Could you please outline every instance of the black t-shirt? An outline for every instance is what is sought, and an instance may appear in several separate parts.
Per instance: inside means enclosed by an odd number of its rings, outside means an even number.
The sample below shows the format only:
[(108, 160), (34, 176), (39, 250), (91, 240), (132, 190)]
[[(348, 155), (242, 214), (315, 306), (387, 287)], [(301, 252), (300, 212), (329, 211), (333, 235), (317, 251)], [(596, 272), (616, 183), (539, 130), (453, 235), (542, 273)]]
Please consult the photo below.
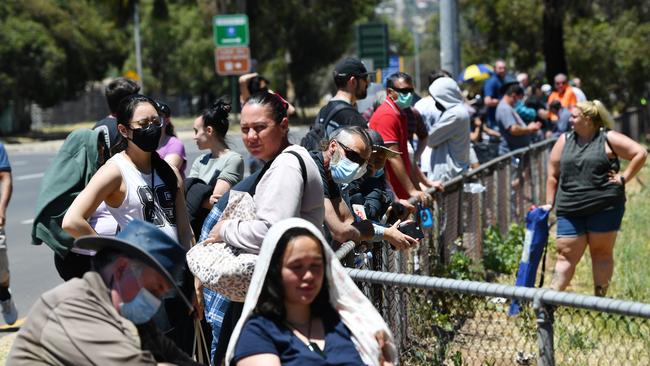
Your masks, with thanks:
[(340, 100), (332, 100), (319, 111), (319, 118), (325, 118), (331, 110), (338, 104), (344, 104), (350, 107), (344, 108), (335, 114), (335, 116), (329, 120), (335, 122), (334, 124), (328, 124), (326, 132), (328, 136), (339, 127), (348, 126), (358, 126), (363, 128), (367, 128), (367, 122), (355, 108), (349, 105), (346, 101)]
[(336, 199), (341, 197), (341, 193), (338, 184), (331, 180), (329, 180), (325, 170), (324, 163), (323, 153), (319, 151), (312, 151), (310, 153), (318, 168), (323, 182), (324, 197), (330, 199)]

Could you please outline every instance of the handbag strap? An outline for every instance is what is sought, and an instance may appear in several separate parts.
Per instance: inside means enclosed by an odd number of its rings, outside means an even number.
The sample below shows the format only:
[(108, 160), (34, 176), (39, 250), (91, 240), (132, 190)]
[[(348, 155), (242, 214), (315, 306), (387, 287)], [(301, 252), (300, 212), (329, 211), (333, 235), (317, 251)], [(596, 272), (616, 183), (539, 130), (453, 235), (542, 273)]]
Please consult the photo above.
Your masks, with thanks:
[(192, 351), (194, 360), (201, 364), (213, 365), (210, 359), (210, 354), (207, 345), (204, 333), (199, 320), (194, 318), (194, 329), (195, 327), (193, 347)]

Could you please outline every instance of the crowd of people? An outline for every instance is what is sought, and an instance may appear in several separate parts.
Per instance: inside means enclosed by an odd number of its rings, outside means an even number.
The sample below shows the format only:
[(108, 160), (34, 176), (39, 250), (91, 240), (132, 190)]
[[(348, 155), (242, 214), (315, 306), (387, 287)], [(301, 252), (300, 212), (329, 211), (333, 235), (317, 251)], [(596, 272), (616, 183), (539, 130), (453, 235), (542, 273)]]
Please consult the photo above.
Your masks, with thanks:
[[(529, 82), (526, 73), (509, 79), (504, 60), (495, 62), (495, 72), (485, 83), (483, 97), (469, 99), (449, 73), (440, 70), (429, 75), (428, 97), (417, 96), (411, 75), (401, 72), (390, 75), (371, 109), (359, 113), (355, 104), (366, 97), (372, 74), (359, 59), (346, 58), (337, 63), (332, 76), (337, 93), (319, 112), (301, 145), (289, 142), (289, 117), (295, 110), (261, 75), (249, 74), (240, 79), (242, 109), (238, 123), (243, 145), (259, 166), (245, 177), (244, 157), (228, 147), (231, 104), (221, 97), (197, 116), (193, 123), (194, 139), (199, 149), (207, 151), (188, 166), (183, 142), (175, 136), (170, 107), (141, 94), (137, 83), (121, 77), (107, 85), (106, 96), (111, 114), (97, 123), (93, 130), (76, 131), (68, 137), (44, 178), (32, 235), (35, 243), (45, 243), (53, 249), (55, 266), (65, 283), (43, 294), (33, 307), (10, 352), (9, 364), (198, 364), (197, 358), (208, 357), (214, 365), (297, 364), (358, 364), (389, 365), (398, 361), (391, 333), (376, 309), (346, 274), (333, 252), (345, 241), (363, 242), (371, 253), (385, 245), (396, 251), (415, 248), (424, 235), (413, 218), (432, 203), (432, 191), (443, 190), (444, 183), (485, 161), (549, 136), (561, 136), (550, 154), (547, 209), (558, 206), (558, 259), (552, 287), (561, 290), (568, 285), (578, 260), (589, 244), (593, 259), (596, 293), (604, 296), (611, 276), (611, 253), (624, 208), (624, 181), (632, 179), (645, 162), (645, 150), (622, 134), (607, 130), (611, 120), (600, 101), (587, 102), (583, 92), (568, 85), (566, 75), (556, 75), (553, 94)], [(219, 273), (225, 268), (189, 268), (186, 258), (195, 246), (221, 248), (242, 262), (237, 283), (200, 281), (199, 271)], [(244, 288), (242, 297), (232, 296), (224, 287)], [(631, 161), (624, 172), (619, 172), (618, 157)], [(196, 348), (203, 333), (210, 349)], [(243, 253), (255, 257), (254, 263), (245, 265)], [(356, 258), (346, 258), (345, 264), (360, 265)], [(200, 266), (202, 258), (193, 259)]]

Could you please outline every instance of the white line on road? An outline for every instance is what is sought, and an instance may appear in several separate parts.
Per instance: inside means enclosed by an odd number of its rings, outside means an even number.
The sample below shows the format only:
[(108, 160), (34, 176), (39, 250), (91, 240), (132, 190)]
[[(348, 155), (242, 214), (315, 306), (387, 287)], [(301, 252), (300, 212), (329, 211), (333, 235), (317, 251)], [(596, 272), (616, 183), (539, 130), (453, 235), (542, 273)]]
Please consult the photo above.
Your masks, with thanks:
[(44, 173), (34, 173), (36, 174), (31, 174), (19, 176), (15, 178), (16, 181), (33, 179), (42, 178), (44, 175)]
[(28, 164), (28, 162), (26, 161), (12, 161), (11, 164), (11, 166), (24, 166)]
[(22, 220), (20, 223), (24, 225), (29, 225), (33, 224), (34, 220), (33, 217), (32, 219)]

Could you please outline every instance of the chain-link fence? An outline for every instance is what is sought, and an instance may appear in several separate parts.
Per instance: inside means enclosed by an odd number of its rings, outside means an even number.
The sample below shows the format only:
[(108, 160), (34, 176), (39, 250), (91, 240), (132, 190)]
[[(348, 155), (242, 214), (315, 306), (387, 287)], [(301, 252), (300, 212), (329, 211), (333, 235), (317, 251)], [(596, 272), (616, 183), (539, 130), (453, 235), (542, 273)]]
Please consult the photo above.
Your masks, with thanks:
[[(426, 235), (420, 246), (419, 254), (413, 259), (420, 273), (432, 273), (431, 266), (448, 263), (450, 256), (454, 251), (462, 250), (473, 260), (480, 261), (482, 256), (484, 230), (494, 225), (502, 235), (506, 234), (511, 223), (521, 223), (530, 205), (544, 203), (546, 191), (546, 171), (549, 151), (557, 139), (549, 139), (501, 156), (464, 175), (446, 182), (444, 192), (432, 192), (434, 203), (430, 208), (432, 216), (432, 227), (426, 230)], [(336, 254), (342, 259), (356, 247), (351, 241), (340, 247)]]
[[(650, 304), (645, 304), (539, 289), (402, 274), (351, 269), (349, 273), (372, 300), (392, 330), (401, 355), (401, 363), (405, 365), (578, 365), (650, 365)], [(522, 302), (521, 312), (514, 317), (507, 314), (513, 298)]]

